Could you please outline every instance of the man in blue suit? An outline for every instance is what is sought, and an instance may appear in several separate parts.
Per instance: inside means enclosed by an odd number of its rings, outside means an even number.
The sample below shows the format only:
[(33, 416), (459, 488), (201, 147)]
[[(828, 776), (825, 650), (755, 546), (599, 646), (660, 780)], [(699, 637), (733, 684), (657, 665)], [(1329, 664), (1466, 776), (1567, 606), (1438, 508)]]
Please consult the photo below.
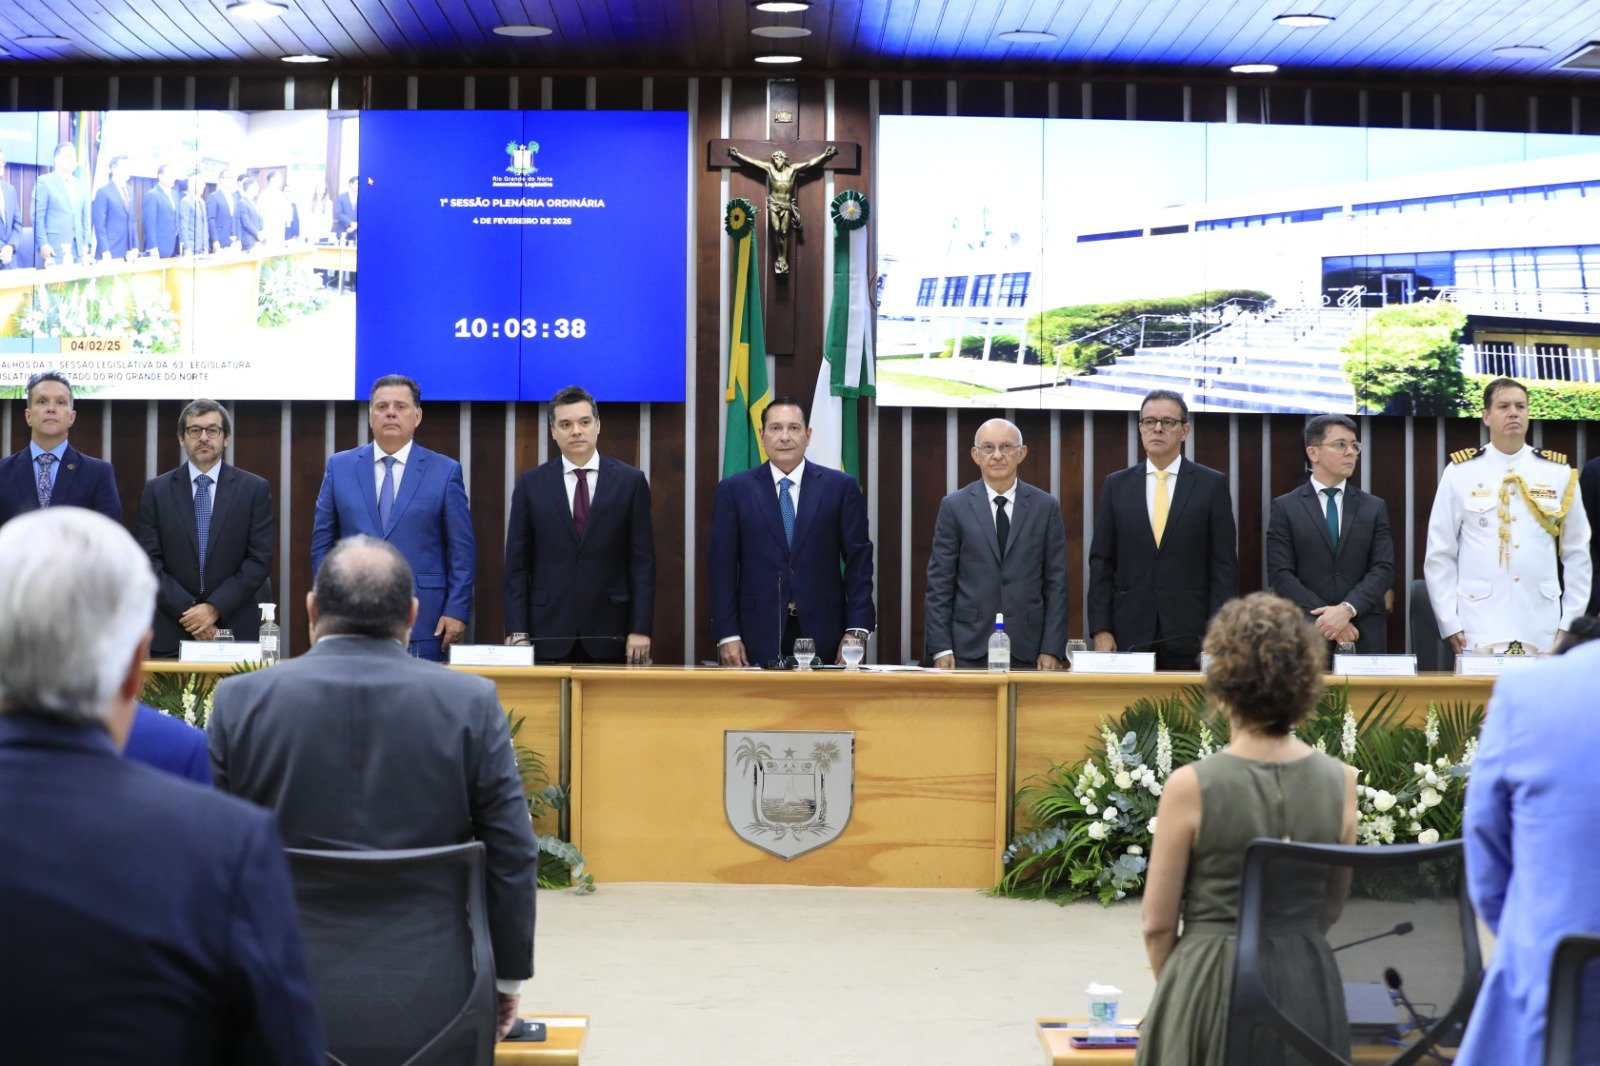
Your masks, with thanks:
[(34, 229), (35, 264), (41, 266), (49, 262), (75, 262), (89, 255), (92, 233), (90, 217), (90, 197), (84, 182), (75, 173), (78, 163), (76, 147), (70, 143), (61, 143), (55, 151), (53, 171), (38, 178), (33, 190), (31, 215)]
[(318, 496), (311, 542), (313, 576), (336, 541), (360, 533), (387, 540), (402, 553), (413, 570), (419, 607), (409, 646), (412, 655), (436, 660), (464, 634), (471, 603), (476, 554), (474, 536), (461, 466), (454, 460), (413, 443), (422, 416), (419, 383), (403, 375), (387, 375), (374, 381), (369, 400), (369, 420), (374, 442), (330, 457)]
[(0, 152), (0, 269), (8, 269), (17, 266), (16, 254), (21, 237), (22, 223), (19, 192), (6, 176), (6, 162), (4, 154)]
[(134, 719), (156, 583), (143, 553), (125, 531), (102, 516), (72, 507), (30, 514), (0, 529), (0, 870), (0, 946), (0, 1024), (8, 1063), (136, 1063), (189, 1066), (227, 1062), (304, 1066), (323, 1062), (324, 1046), (280, 835), (271, 812), (118, 756)]
[(178, 199), (174, 189), (175, 174), (170, 164), (162, 164), (157, 171), (157, 184), (146, 192), (142, 202), (143, 248), (146, 253), (152, 252), (163, 258), (176, 257), (179, 251), (178, 222)]
[(123, 757), (207, 786), (213, 783), (205, 732), (183, 721), (141, 702), (135, 706), (135, 715), (123, 752)]
[(239, 181), (233, 169), (225, 166), (220, 173), (214, 190), (205, 200), (207, 224), (211, 245), (210, 250), (216, 252), (239, 243), (240, 239), (237, 215), (239, 196)]
[(127, 171), (127, 156), (119, 155), (110, 160), (108, 166), (109, 178), (94, 195), (91, 212), (97, 258), (103, 260), (125, 260), (138, 251), (137, 218), (132, 208), (132, 193), (129, 187)]
[(847, 631), (865, 639), (874, 626), (872, 547), (860, 486), (847, 474), (804, 461), (811, 434), (806, 406), (796, 399), (781, 396), (762, 410), (761, 441), (769, 462), (723, 479), (715, 494), (708, 564), (714, 632), (721, 664), (729, 666), (764, 665), (792, 654), (795, 639), (809, 636), (823, 662), (837, 662), (840, 643)]
[(98, 511), (114, 521), (121, 522), (121, 507), (111, 463), (83, 455), (66, 441), (75, 419), (72, 390), (67, 378), (57, 371), (40, 371), (27, 382), (25, 420), (32, 430), (29, 446), (0, 460), (0, 525), (21, 513), (51, 506), (78, 506)]

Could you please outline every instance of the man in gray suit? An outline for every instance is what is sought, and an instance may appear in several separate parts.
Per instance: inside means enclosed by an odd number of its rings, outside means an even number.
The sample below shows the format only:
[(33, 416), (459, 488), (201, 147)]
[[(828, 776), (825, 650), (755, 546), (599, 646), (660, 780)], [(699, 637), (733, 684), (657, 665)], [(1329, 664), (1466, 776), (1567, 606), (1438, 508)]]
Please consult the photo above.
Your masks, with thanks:
[(1068, 581), (1064, 526), (1058, 501), (1048, 493), (1020, 481), (1016, 471), (1028, 452), (1018, 427), (1004, 419), (991, 419), (978, 428), (970, 454), (983, 477), (941, 500), (928, 567), (925, 603), (925, 642), (930, 659), (939, 668), (984, 666), (997, 612), (1003, 614), (1015, 668), (1059, 669), (1066, 642)]
[(1266, 540), (1267, 569), (1271, 590), (1305, 608), (1322, 636), (1331, 642), (1353, 643), (1361, 654), (1379, 654), (1387, 651), (1387, 622), (1385, 596), (1394, 582), (1393, 547), (1385, 502), (1350, 483), (1361, 449), (1354, 421), (1345, 415), (1322, 415), (1308, 420), (1303, 437), (1311, 472), (1310, 480), (1272, 501)]
[(484, 843), (488, 914), (499, 995), (500, 1037), (514, 1021), (522, 981), (531, 976), (538, 852), (505, 718), (492, 682), (407, 656), (407, 640), (418, 610), (411, 569), (397, 548), (379, 539), (356, 535), (337, 544), (324, 559), (307, 602), (314, 646), (307, 654), (277, 666), (227, 679), (218, 685), (207, 730), (215, 787), (275, 810), (286, 846), (307, 849), (394, 850), (443, 846), (474, 839)]

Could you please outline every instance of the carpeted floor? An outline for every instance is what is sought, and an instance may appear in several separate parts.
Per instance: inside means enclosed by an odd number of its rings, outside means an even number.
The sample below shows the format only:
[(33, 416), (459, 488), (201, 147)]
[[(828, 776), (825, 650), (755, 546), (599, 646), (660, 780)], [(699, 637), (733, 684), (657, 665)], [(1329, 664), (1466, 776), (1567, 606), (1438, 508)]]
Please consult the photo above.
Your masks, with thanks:
[(523, 1013), (588, 1013), (592, 1025), (583, 1062), (588, 1066), (662, 1066), (759, 1063), (773, 1066), (939, 1064), (1038, 1066), (1044, 1059), (1032, 1029), (1035, 1017), (1084, 1014), (1084, 985), (1095, 979), (1122, 987), (1124, 1015), (1141, 1014), (1154, 988), (1140, 939), (1138, 903), (1058, 905), (989, 899), (974, 891), (614, 883), (587, 897), (553, 892), (540, 894), (535, 977), (524, 989)]

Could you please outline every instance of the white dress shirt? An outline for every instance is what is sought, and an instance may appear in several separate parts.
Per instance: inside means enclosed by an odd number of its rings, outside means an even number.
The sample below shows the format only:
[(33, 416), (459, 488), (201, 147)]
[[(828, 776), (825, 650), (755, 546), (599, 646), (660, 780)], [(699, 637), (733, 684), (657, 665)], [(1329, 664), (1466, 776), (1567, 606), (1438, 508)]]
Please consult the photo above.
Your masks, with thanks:
[(1336, 485), (1327, 485), (1320, 482), (1313, 476), (1309, 479), (1312, 488), (1317, 495), (1319, 508), (1326, 516), (1327, 504), (1327, 496), (1325, 490), (1331, 488), (1335, 489), (1336, 515), (1341, 533), (1345, 522), (1345, 488), (1347, 481), (1342, 480)]
[[(396, 461), (393, 466), (393, 481), (394, 489), (397, 499), (404, 473), (414, 441), (408, 441), (393, 454)], [(385, 472), (385, 465), (383, 461), (385, 454), (381, 446), (374, 444), (374, 475), (375, 491), (381, 496)]]
[[(1146, 464), (1147, 474), (1145, 488), (1147, 514), (1153, 529), (1155, 492), (1158, 478), (1154, 477), (1157, 469), (1147, 457)], [(1175, 497), (1175, 489), (1183, 459), (1180, 452), (1174, 459), (1170, 466), (1166, 468), (1168, 475), (1166, 481), (1170, 514), (1170, 506)]]
[(802, 482), (806, 463), (803, 458), (790, 473), (783, 473), (775, 464), (768, 464), (773, 477), (775, 497), (781, 497), (781, 488), (778, 484), (780, 480), (787, 478), (791, 480), (792, 484), (789, 491), (793, 503), (796, 517), (799, 513), (799, 501)]
[(214, 509), (217, 496), (217, 490), (222, 464), (220, 460), (208, 471), (202, 471), (191, 461), (186, 464), (190, 482), (191, 494), (192, 499), (196, 491), (195, 479), (203, 473), (211, 478), (211, 491)]
[[(580, 467), (572, 463), (563, 454), (562, 460), (565, 489), (570, 514), (573, 508), (578, 478), (574, 472)], [(587, 484), (590, 501), (594, 500), (598, 481), (599, 455), (597, 451), (592, 453), (588, 461), (582, 465), (581, 469), (588, 471)]]

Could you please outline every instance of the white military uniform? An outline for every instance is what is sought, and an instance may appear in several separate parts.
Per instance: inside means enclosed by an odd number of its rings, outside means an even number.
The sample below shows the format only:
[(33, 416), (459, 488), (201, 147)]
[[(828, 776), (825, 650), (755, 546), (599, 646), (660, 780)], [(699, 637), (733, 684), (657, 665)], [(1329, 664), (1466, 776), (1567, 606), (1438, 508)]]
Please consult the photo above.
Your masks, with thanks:
[[(1577, 487), (1577, 472), (1567, 465), (1565, 455), (1525, 446), (1510, 456), (1489, 445), (1453, 453), (1439, 485), (1429, 521), (1424, 569), (1429, 595), (1442, 637), (1464, 632), (1467, 651), (1505, 651), (1513, 641), (1529, 652), (1552, 652), (1557, 630), (1565, 630), (1586, 608), (1591, 587), (1590, 528)], [(1565, 590), (1557, 566), (1558, 554), (1564, 572)]]

